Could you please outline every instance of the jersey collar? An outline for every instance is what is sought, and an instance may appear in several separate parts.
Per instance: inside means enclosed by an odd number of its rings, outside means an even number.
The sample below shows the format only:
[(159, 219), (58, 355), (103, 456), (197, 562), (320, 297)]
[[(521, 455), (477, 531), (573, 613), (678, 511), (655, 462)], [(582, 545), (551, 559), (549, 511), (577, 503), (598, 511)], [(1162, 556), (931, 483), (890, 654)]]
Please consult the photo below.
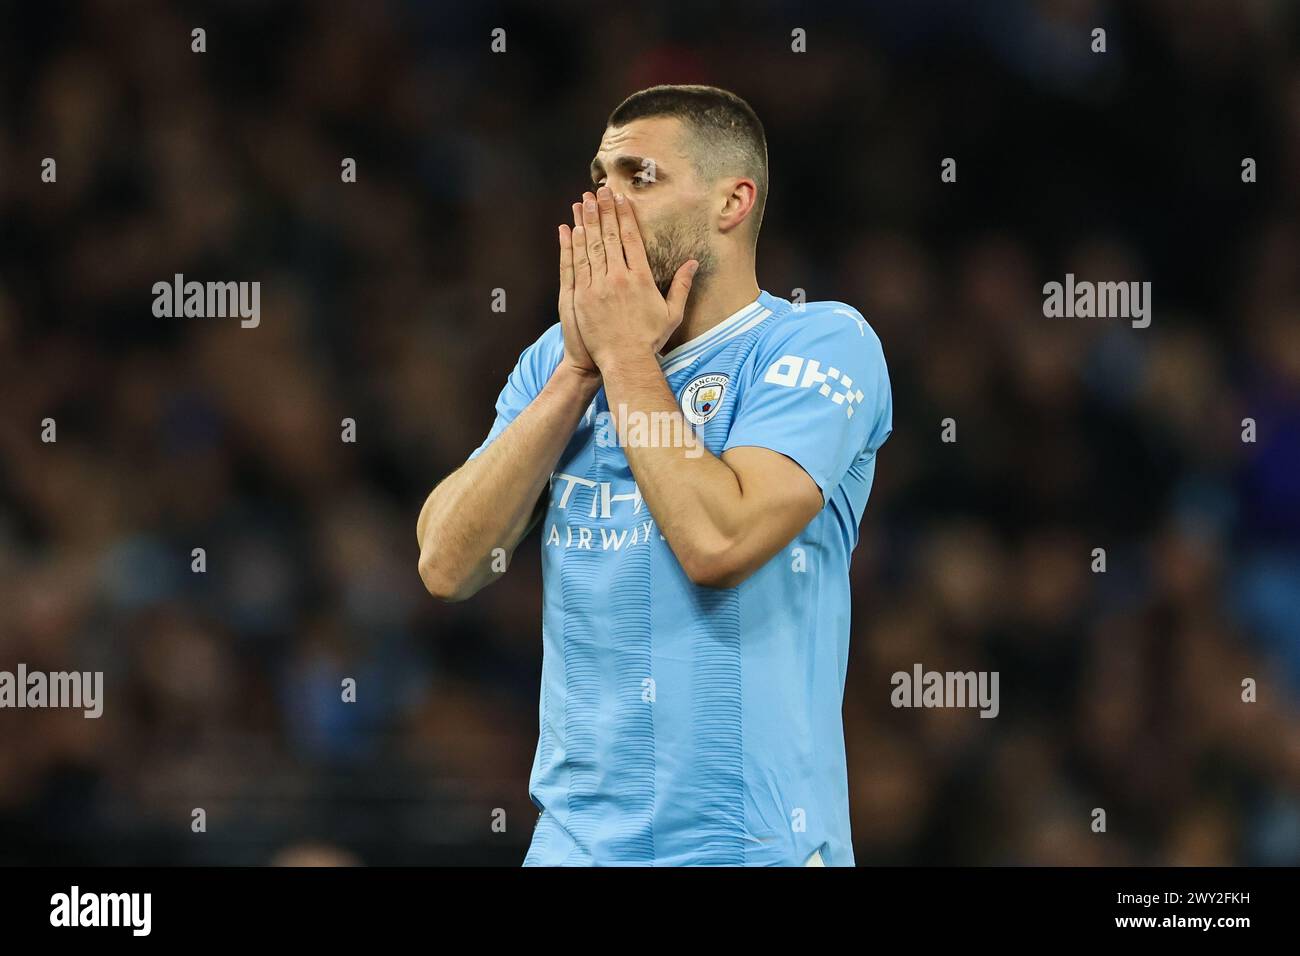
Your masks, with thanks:
[(667, 375), (670, 368), (675, 371), (688, 365), (714, 345), (746, 329), (769, 315), (771, 311), (764, 299), (769, 295), (761, 290), (759, 296), (708, 330), (676, 347), (667, 353), (657, 356), (661, 367)]

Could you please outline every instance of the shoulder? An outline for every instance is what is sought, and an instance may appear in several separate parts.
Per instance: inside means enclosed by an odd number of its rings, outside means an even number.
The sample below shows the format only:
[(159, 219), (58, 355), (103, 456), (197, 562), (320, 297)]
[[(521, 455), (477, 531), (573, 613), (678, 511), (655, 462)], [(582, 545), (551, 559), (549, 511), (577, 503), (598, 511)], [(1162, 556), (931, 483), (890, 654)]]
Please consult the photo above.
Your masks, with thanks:
[(563, 354), (563, 340), (561, 323), (557, 322), (549, 327), (521, 353), (519, 364), (538, 374), (549, 374), (559, 362)]
[(535, 341), (529, 348), (549, 354), (559, 355), (563, 349), (563, 339), (561, 323), (557, 321), (548, 327)]
[(761, 356), (776, 360), (787, 354), (799, 354), (798, 349), (808, 351), (802, 357), (821, 361), (840, 360), (843, 364), (884, 362), (883, 346), (877, 334), (860, 311), (846, 303), (834, 300), (794, 303), (777, 298), (780, 307), (759, 338), (758, 347)]

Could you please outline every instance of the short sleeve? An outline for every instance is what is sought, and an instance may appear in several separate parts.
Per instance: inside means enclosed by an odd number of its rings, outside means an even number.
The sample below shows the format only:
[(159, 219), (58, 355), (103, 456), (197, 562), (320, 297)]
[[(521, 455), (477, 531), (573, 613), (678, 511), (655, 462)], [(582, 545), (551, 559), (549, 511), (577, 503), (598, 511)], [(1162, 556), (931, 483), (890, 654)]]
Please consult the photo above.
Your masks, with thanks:
[(563, 353), (563, 341), (560, 323), (556, 323), (524, 351), (509, 376), (496, 402), (496, 418), (487, 436), (480, 446), (468, 456), (471, 460), (481, 454), (537, 396), (558, 365)]
[(877, 336), (857, 310), (839, 303), (818, 303), (816, 309), (793, 315), (767, 333), (741, 372), (745, 377), (733, 423), (724, 450), (744, 445), (772, 449), (794, 460), (811, 476), (826, 500), (856, 460), (875, 453), (892, 432), (892, 397), (883, 350)]

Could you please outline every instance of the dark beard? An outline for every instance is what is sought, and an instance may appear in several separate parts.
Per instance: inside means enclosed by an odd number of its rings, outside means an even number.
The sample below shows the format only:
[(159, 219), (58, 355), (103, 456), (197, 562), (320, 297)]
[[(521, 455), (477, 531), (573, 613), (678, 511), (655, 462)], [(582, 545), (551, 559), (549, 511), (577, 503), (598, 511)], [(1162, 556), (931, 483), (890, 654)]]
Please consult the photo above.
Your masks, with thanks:
[(703, 223), (690, 222), (680, 219), (665, 224), (659, 228), (653, 238), (646, 244), (646, 253), (654, 281), (662, 295), (666, 296), (678, 269), (689, 259), (697, 259), (699, 266), (694, 278), (695, 285), (711, 270), (713, 259), (707, 239), (707, 231)]

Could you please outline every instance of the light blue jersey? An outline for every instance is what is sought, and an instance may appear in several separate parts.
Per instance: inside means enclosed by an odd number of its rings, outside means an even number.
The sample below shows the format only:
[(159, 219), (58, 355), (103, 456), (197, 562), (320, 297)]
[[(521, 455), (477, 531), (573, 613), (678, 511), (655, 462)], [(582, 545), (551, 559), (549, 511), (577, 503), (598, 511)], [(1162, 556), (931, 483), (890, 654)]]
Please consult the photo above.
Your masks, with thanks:
[[(850, 627), (849, 562), (874, 475), (876, 453), (893, 429), (891, 392), (880, 340), (857, 311), (839, 302), (805, 303), (801, 309), (764, 291), (755, 302), (660, 359), (669, 386), (709, 452), (718, 456), (737, 445), (766, 447), (794, 459), (820, 487), (826, 506), (791, 543), (739, 586), (725, 590), (693, 586), (661, 535), (614, 437), (604, 391), (599, 392), (554, 470), (541, 530), (544, 588), (540, 734), (529, 791), (541, 811), (524, 865), (801, 865), (818, 849), (827, 865), (853, 865), (842, 713)], [(496, 420), (484, 448), (536, 397), (563, 356), (562, 330), (557, 323), (523, 353), (498, 401)]]

